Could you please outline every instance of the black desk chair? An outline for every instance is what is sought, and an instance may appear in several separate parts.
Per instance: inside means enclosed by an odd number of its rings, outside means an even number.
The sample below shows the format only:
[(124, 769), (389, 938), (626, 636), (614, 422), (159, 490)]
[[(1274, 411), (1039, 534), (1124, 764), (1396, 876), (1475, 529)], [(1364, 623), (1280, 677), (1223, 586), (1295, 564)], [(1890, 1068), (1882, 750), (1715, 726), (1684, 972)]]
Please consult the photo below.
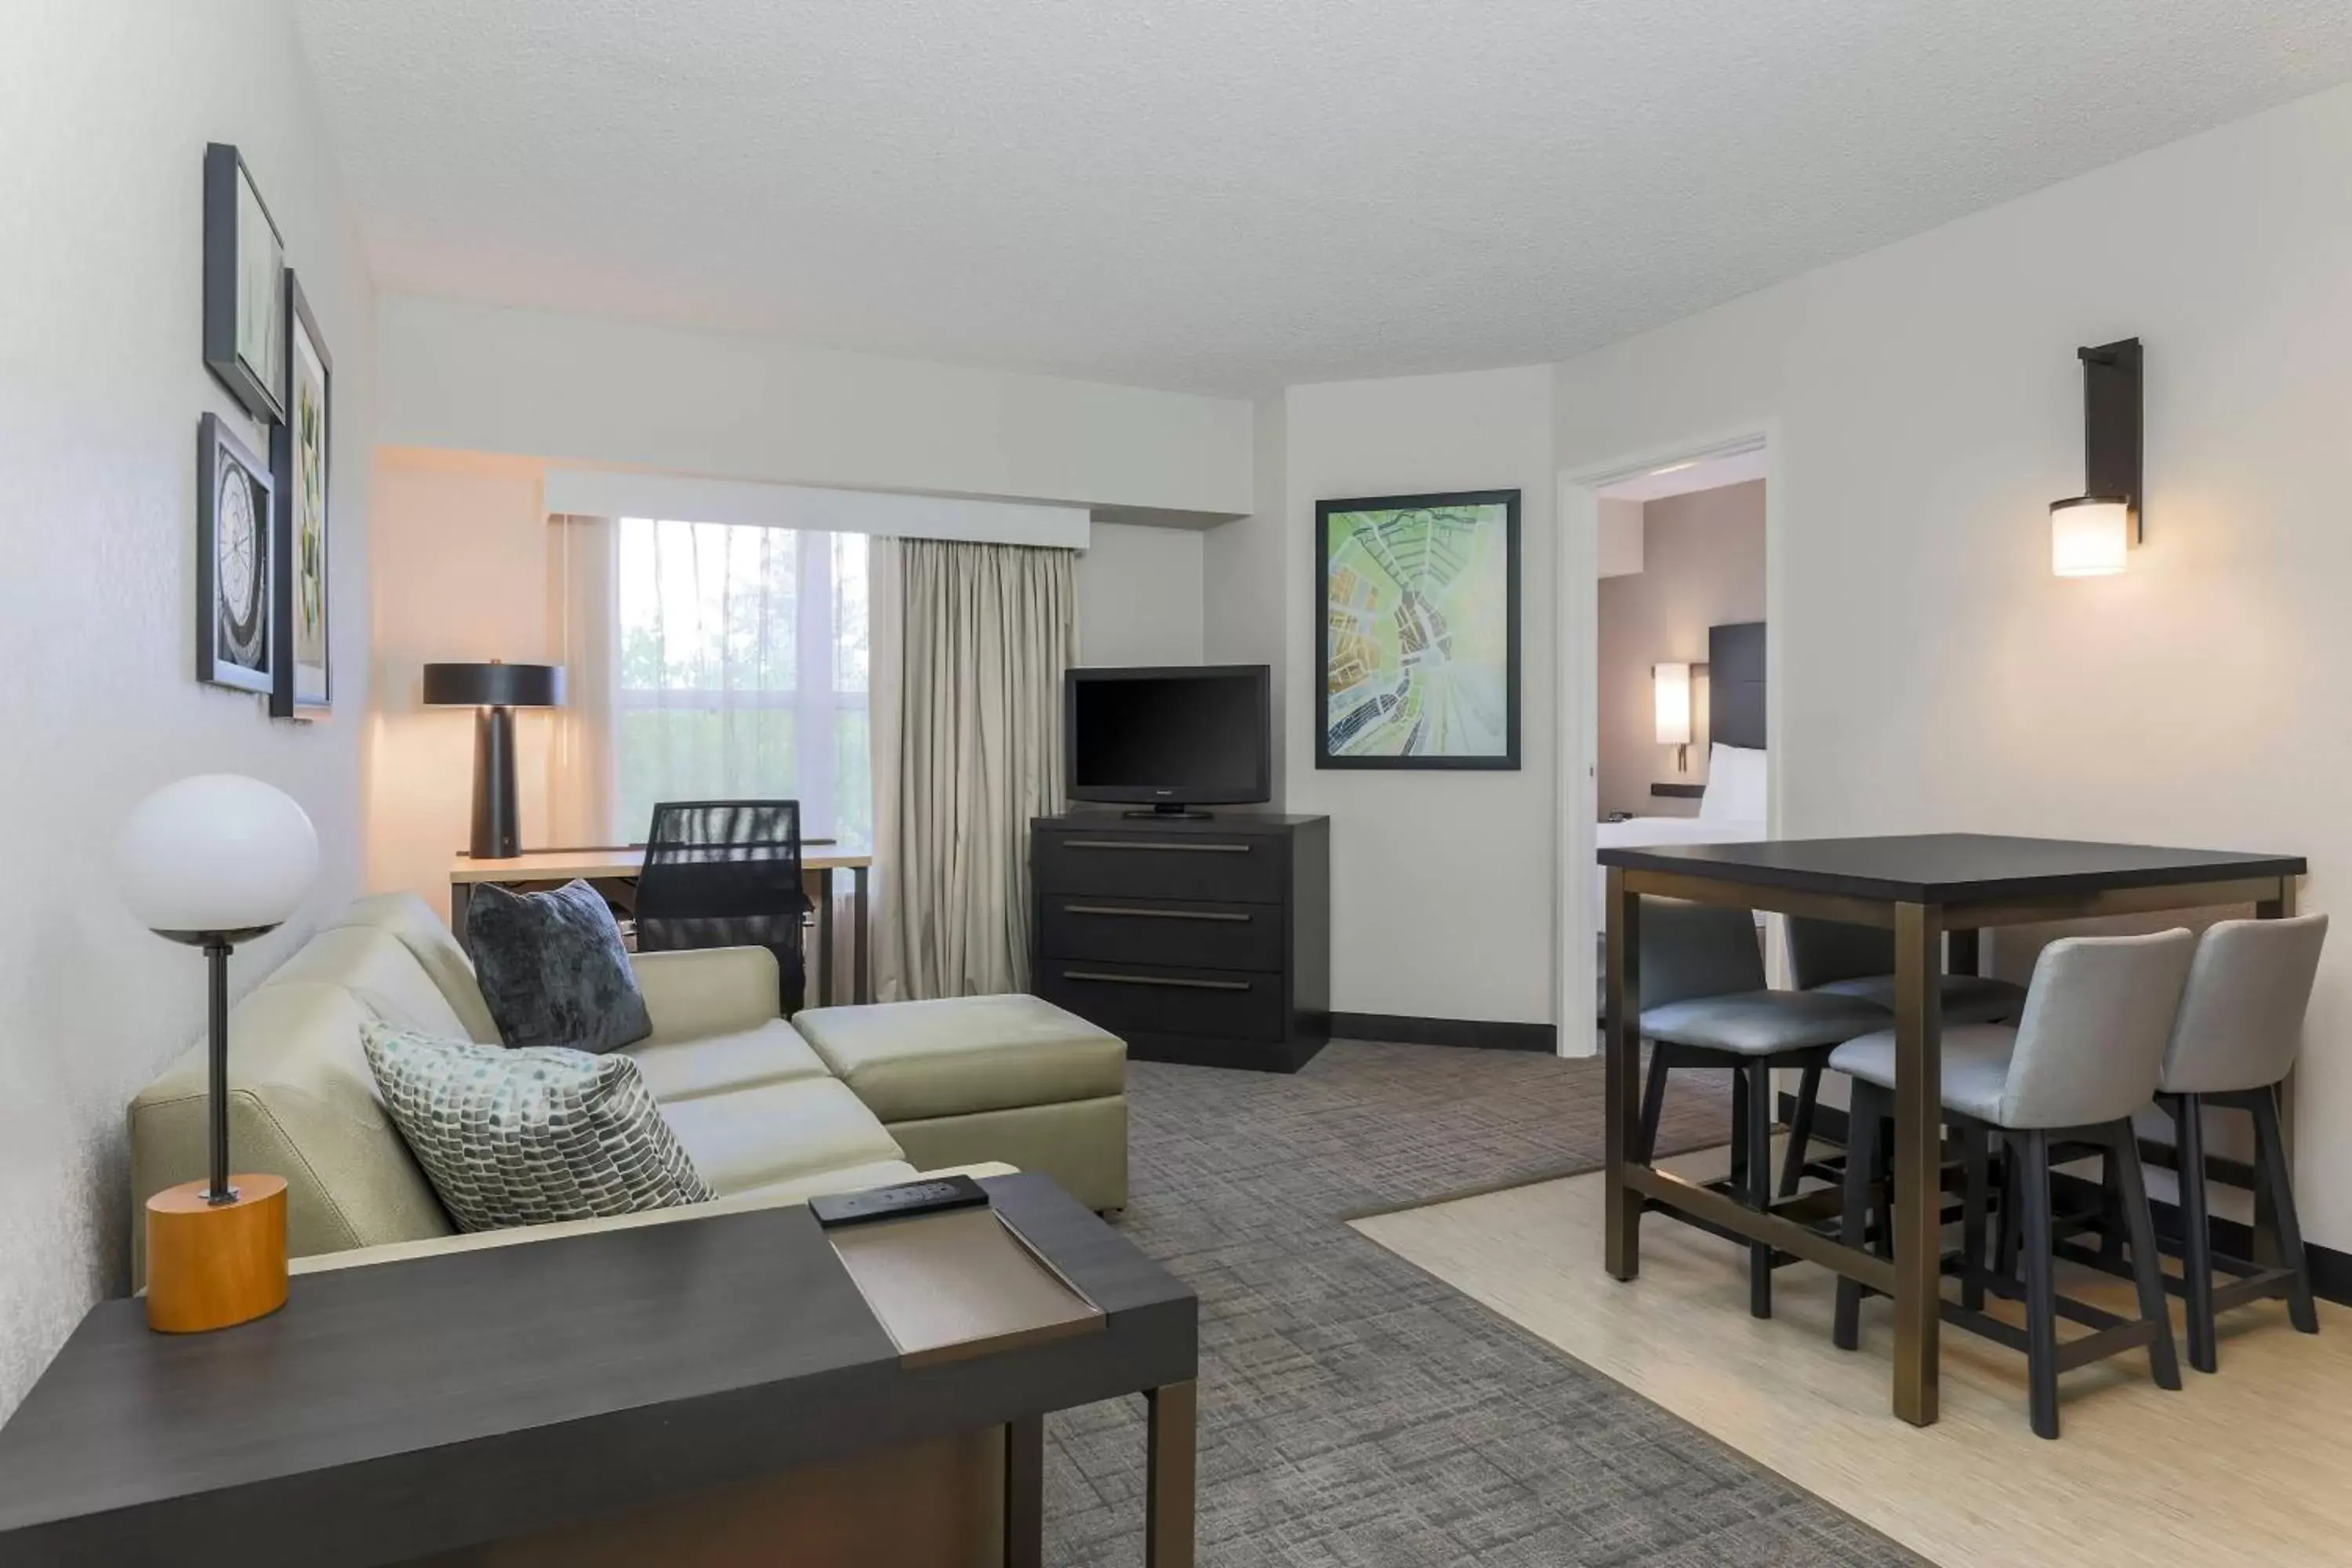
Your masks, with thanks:
[(811, 909), (804, 889), (798, 803), (789, 799), (660, 803), (655, 806), (635, 895), (636, 947), (643, 952), (761, 945), (776, 953), (782, 976), (780, 1005), (787, 1016), (801, 1009), (806, 986), (803, 927)]

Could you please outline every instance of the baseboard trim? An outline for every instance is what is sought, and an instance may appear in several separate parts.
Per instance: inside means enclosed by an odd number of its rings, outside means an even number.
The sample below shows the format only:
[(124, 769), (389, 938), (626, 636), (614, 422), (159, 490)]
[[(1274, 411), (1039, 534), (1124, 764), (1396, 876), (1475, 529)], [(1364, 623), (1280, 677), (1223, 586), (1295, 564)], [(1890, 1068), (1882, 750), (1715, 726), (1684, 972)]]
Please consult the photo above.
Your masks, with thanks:
[[(2352, 1305), (2352, 1255), (2306, 1240), (2305, 1247), (2315, 1295), (2338, 1304)], [(2076, 1207), (2095, 1205), (2100, 1199), (2099, 1184), (2062, 1172), (2053, 1173), (2053, 1198)], [(2252, 1229), (2243, 1223), (2217, 1216), (2210, 1222), (2214, 1242), (2224, 1251), (2241, 1258), (2252, 1257)], [(1843, 1145), (1846, 1136), (1846, 1114), (1842, 1108), (1818, 1106), (1815, 1114), (1813, 1134), (1822, 1141)], [(2151, 1215), (2159, 1238), (2176, 1240), (2183, 1234), (2179, 1205), (2151, 1198)], [(1785, 1126), (1794, 1115), (1794, 1097), (1784, 1092), (1778, 1097), (1780, 1120)]]
[(1551, 1025), (1339, 1013), (1331, 1015), (1330, 1031), (1333, 1037), (1365, 1041), (1525, 1051), (1557, 1054), (1557, 1028)]

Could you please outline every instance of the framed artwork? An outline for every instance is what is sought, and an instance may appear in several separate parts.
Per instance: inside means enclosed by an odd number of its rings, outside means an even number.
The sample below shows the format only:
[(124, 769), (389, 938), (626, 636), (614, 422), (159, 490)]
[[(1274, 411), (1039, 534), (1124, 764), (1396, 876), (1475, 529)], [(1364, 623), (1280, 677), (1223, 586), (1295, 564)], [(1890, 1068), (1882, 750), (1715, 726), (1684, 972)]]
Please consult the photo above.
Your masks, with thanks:
[(271, 469), (277, 493), (273, 619), (281, 637), (280, 655), (276, 660), (269, 711), (276, 717), (317, 717), (331, 709), (331, 696), (329, 632), (329, 470), (331, 421), (331, 359), (293, 270), (285, 277), (288, 374), (284, 397), (285, 419), (271, 430)]
[(282, 419), (287, 365), (287, 326), (283, 295), (286, 274), (282, 239), (236, 146), (211, 142), (205, 155), (203, 336), (205, 363), (256, 418), (271, 424)]
[(1520, 765), (1520, 491), (1510, 489), (1318, 501), (1318, 768), (1517, 770)]
[(197, 675), (200, 681), (266, 694), (272, 692), (276, 638), (273, 626), (272, 556), (273, 480), (266, 466), (236, 437), (219, 416), (208, 413), (201, 420), (198, 460)]

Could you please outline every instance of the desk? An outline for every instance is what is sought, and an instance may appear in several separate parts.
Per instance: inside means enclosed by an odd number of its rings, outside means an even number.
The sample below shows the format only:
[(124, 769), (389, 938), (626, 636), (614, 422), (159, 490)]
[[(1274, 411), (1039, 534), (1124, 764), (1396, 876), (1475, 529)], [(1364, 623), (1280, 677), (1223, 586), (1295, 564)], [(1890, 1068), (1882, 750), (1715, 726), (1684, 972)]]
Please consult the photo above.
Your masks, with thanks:
[[(2263, 919), (2292, 915), (2304, 858), (1973, 835), (1929, 836), (1603, 848), (1596, 858), (1606, 869), (1606, 1268), (1622, 1281), (1638, 1275), (1640, 1215), (1661, 1205), (1821, 1265), (1895, 1299), (1894, 1412), (1909, 1424), (1927, 1426), (1937, 1419), (1941, 1197), (1940, 986), (1948, 931), (1955, 970), (1974, 973), (1979, 928), (2252, 903)], [(1639, 918), (1643, 895), (1820, 918), (1892, 930), (1896, 944), (1894, 1256), (1892, 1262), (1839, 1243), (1780, 1211), (1763, 1213), (1630, 1156), (1639, 1128)]]
[[(625, 1534), (650, 1515), (688, 1533), (699, 1499), (798, 1468), (1003, 1427), (1005, 1563), (1029, 1568), (1040, 1561), (1044, 1415), (1139, 1394), (1148, 1402), (1148, 1565), (1189, 1568), (1193, 1555), (1197, 1303), (1192, 1291), (1041, 1174), (983, 1178), (998, 1213), (1103, 1314), (1101, 1329), (942, 1362), (903, 1357), (805, 1207), (793, 1205), (326, 1271), (299, 1277), (278, 1314), (210, 1335), (152, 1333), (135, 1300), (93, 1306), (0, 1435), (0, 1560), (16, 1568), (169, 1563), (178, 1568), (348, 1568), (420, 1561), (476, 1563), (485, 1544)], [(810, 1562), (865, 1561), (854, 1537), (803, 1542)], [(943, 1500), (919, 1495), (879, 1500), (899, 1511)], [(656, 1550), (624, 1561), (713, 1561)], [(750, 1556), (727, 1561), (794, 1562), (792, 1549)]]
[[(450, 921), (462, 941), (472, 886), (491, 882), (520, 891), (559, 887), (575, 879), (586, 880), (624, 912), (634, 910), (635, 884), (645, 858), (642, 847), (594, 847), (530, 851), (509, 858), (478, 860), (462, 854), (451, 860)], [(815, 1005), (831, 1004), (834, 949), (834, 872), (845, 869), (853, 875), (854, 1002), (872, 1002), (868, 879), (873, 858), (869, 851), (831, 845), (810, 845), (803, 852), (803, 882), (816, 908), (822, 963), (812, 964)]]

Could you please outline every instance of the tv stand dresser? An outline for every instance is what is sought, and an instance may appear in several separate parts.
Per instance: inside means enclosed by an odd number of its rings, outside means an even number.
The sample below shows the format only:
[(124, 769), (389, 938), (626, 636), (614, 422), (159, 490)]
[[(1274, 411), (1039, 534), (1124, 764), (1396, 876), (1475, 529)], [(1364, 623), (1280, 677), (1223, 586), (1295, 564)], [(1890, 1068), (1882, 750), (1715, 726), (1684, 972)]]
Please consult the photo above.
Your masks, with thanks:
[(1033, 991), (1122, 1037), (1135, 1058), (1294, 1072), (1325, 1045), (1329, 1032), (1329, 826), (1328, 816), (1225, 812), (1206, 819), (1097, 811), (1033, 820)]

